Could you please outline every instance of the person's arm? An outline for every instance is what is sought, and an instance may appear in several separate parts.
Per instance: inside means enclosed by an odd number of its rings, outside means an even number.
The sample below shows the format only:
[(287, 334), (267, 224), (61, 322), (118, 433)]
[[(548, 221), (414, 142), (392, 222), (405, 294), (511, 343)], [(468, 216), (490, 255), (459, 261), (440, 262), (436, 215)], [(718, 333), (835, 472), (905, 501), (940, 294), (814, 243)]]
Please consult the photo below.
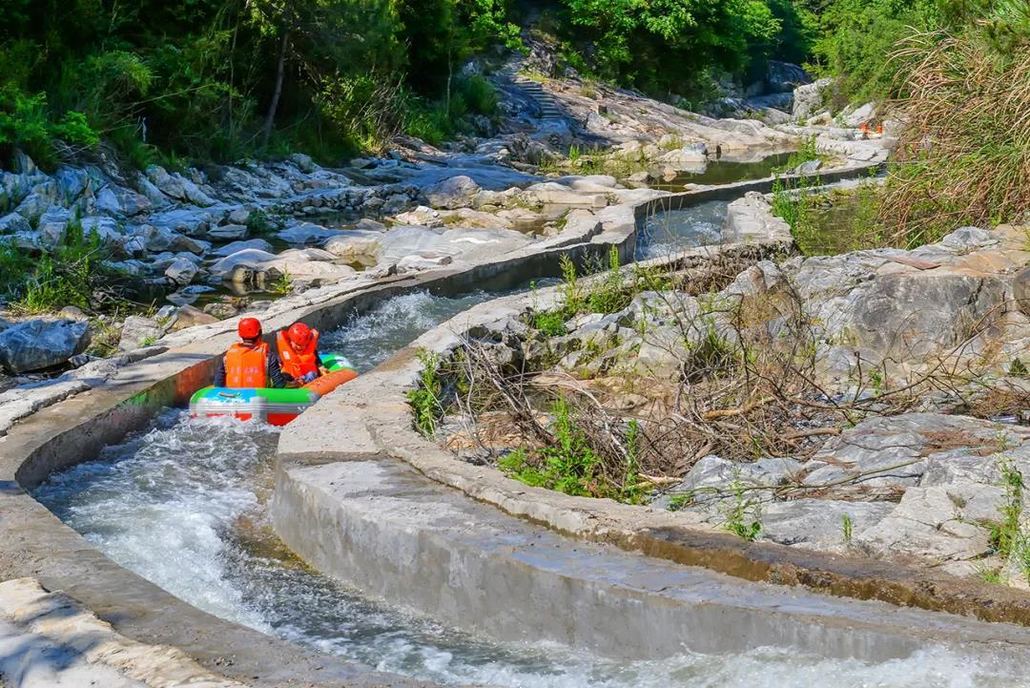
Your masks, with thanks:
[(329, 370), (323, 365), (321, 356), (320, 352), (316, 349), (315, 353), (319, 375), (323, 375), (328, 374)]
[(213, 386), (218, 387), (224, 387), (226, 382), (225, 359), (224, 355), (219, 357), (213, 379)]
[(268, 357), (267, 372), (267, 376), (271, 387), (276, 388), (282, 388), (286, 386), (287, 379), (282, 371), (278, 357), (275, 353), (271, 353)]

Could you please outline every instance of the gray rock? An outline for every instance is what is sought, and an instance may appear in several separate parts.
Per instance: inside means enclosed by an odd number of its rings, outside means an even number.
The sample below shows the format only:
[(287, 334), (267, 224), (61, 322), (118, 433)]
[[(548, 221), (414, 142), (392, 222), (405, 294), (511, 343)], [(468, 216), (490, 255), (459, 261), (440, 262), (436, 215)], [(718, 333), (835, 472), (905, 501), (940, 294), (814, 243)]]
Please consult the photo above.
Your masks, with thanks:
[(97, 210), (117, 216), (133, 216), (150, 210), (153, 205), (147, 197), (128, 189), (108, 184), (97, 193), (95, 201)]
[(813, 174), (822, 168), (822, 160), (817, 159), (807, 161), (797, 166), (792, 172), (798, 175), (809, 175)]
[(203, 312), (212, 316), (219, 320), (223, 320), (228, 318), (235, 317), (239, 311), (237, 307), (229, 303), (221, 302), (216, 302), (204, 305)]
[(427, 206), (420, 206), (410, 211), (398, 214), (394, 219), (397, 223), (409, 225), (417, 225), (432, 228), (442, 227), (444, 222), (439, 212)]
[(182, 180), (171, 175), (162, 167), (155, 165), (151, 165), (146, 168), (145, 173), (150, 182), (164, 195), (177, 200), (186, 200), (186, 195), (185, 189), (182, 184)]
[(338, 235), (330, 238), (323, 246), (325, 250), (347, 263), (359, 263), (365, 265), (374, 265), (377, 261), (377, 256), (380, 250), (380, 240), (384, 234), (380, 232), (357, 230), (345, 230)]
[(211, 221), (210, 213), (201, 209), (191, 208), (175, 208), (152, 214), (148, 219), (149, 223), (157, 227), (175, 232), (180, 232), (192, 235), (199, 235), (206, 232)]
[(318, 168), (310, 156), (300, 153), (294, 153), (289, 156), (289, 160), (295, 164), (303, 173), (314, 173)]
[(966, 445), (971, 448), (998, 445), (1002, 441), (1017, 447), (1021, 442), (1019, 435), (997, 423), (967, 417), (928, 413), (911, 413), (897, 416), (872, 418), (861, 422), (827, 443), (805, 465), (805, 485), (821, 485), (852, 477), (862, 477), (858, 485), (841, 485), (833, 488), (832, 494), (842, 495), (874, 492), (880, 490), (903, 490), (920, 484), (936, 446), (942, 442), (951, 447)]
[(76, 200), (86, 191), (90, 184), (90, 179), (87, 173), (80, 168), (61, 165), (55, 172), (53, 176), (58, 188), (59, 195), (65, 205), (70, 205)]
[(227, 219), (230, 223), (244, 225), (248, 223), (252, 211), (244, 207), (234, 208), (227, 216)]
[(826, 549), (849, 544), (844, 535), (844, 525), (845, 517), (850, 520), (852, 542), (861, 537), (862, 533), (877, 525), (895, 509), (895, 504), (887, 502), (864, 502), (815, 499), (801, 499), (781, 502), (769, 502), (762, 505), (759, 519), (762, 525), (761, 538), (786, 545), (803, 545), (820, 549)]
[(792, 92), (796, 87), (811, 83), (811, 77), (803, 68), (796, 64), (773, 60), (769, 60), (765, 80), (765, 87), (769, 93), (777, 93)]
[(416, 255), (406, 256), (397, 262), (396, 268), (398, 273), (418, 271), (433, 269), (448, 265), (453, 262), (453, 258), (448, 255)]
[(1014, 276), (1012, 286), (1013, 296), (1020, 311), (1025, 315), (1030, 316), (1030, 265), (1020, 271)]
[(280, 240), (290, 244), (297, 245), (319, 244), (339, 234), (340, 230), (330, 229), (310, 222), (298, 221), (290, 225), (285, 229), (278, 232), (277, 236)]
[(139, 316), (129, 316), (124, 322), (118, 347), (120, 351), (130, 351), (152, 345), (164, 335), (164, 329), (156, 319)]
[(58, 193), (56, 182), (48, 181), (37, 185), (19, 204), (14, 210), (32, 224), (36, 223), (41, 215), (56, 202)]
[(115, 219), (104, 216), (89, 216), (81, 219), (81, 224), (84, 235), (89, 236), (95, 233), (99, 238), (102, 244), (115, 255), (129, 255), (129, 248), (127, 248), (127, 240), (131, 239), (120, 230), (120, 225)]
[[(938, 562), (977, 559), (989, 551), (988, 532), (966, 516), (962, 505), (969, 503), (970, 492), (963, 496), (959, 486), (912, 487), (906, 491), (898, 505), (880, 523), (855, 535), (855, 542), (872, 553), (887, 557), (910, 555)], [(982, 493), (986, 486), (979, 485), (973, 489)], [(977, 503), (977, 511), (983, 511), (983, 506)]]
[(53, 206), (46, 211), (40, 218), (38, 223), (37, 230), (40, 236), (40, 240), (43, 245), (50, 246), (55, 246), (59, 244), (64, 240), (66, 233), (68, 224), (71, 219), (71, 212), (64, 208), (57, 206)]
[(13, 157), (13, 164), (14, 170), (20, 174), (31, 175), (38, 172), (38, 168), (30, 156), (19, 149), (15, 149)]
[(794, 102), (792, 115), (795, 120), (806, 120), (824, 107), (825, 91), (834, 83), (834, 79), (824, 78), (813, 83), (800, 86), (794, 89)]
[(13, 212), (0, 218), (0, 234), (12, 234), (24, 232), (31, 232), (32, 228), (28, 220), (20, 214)]
[(186, 196), (186, 200), (198, 206), (205, 207), (215, 205), (217, 201), (201, 190), (197, 184), (187, 179), (181, 179)]
[(204, 207), (214, 205), (215, 201), (198, 187), (196, 183), (177, 173), (170, 174), (160, 166), (150, 165), (145, 171), (147, 177), (161, 193), (171, 198), (182, 201), (187, 201), (196, 205)]
[(1000, 240), (989, 230), (976, 227), (962, 227), (953, 231), (941, 239), (936, 245), (943, 248), (962, 254), (969, 253), (976, 250), (998, 245)]
[(162, 208), (169, 205), (168, 197), (163, 194), (144, 174), (137, 173), (134, 180), (136, 189), (150, 202), (153, 208)]
[(697, 490), (701, 488), (717, 488), (721, 490), (729, 490), (733, 482), (737, 481), (744, 485), (761, 486), (776, 486), (786, 484), (801, 472), (802, 465), (792, 458), (764, 458), (752, 463), (735, 463), (710, 454), (699, 460), (691, 469), (675, 491)]
[(235, 241), (220, 247), (212, 251), (211, 255), (218, 257), (225, 257), (247, 249), (254, 249), (271, 255), (273, 248), (271, 244), (264, 239), (256, 238), (244, 241)]
[(249, 233), (249, 228), (243, 224), (228, 224), (209, 228), (207, 235), (213, 239), (224, 241), (229, 240), (241, 240), (246, 238)]
[(191, 261), (185, 258), (176, 258), (164, 271), (165, 276), (180, 286), (184, 286), (189, 284), (197, 274), (198, 270), (197, 266)]
[(665, 153), (658, 158), (660, 162), (677, 170), (695, 170), (702, 171), (708, 160), (707, 151), (707, 146), (702, 142), (687, 144), (677, 149)]
[(438, 208), (453, 209), (469, 207), (480, 190), (480, 186), (470, 177), (463, 175), (458, 175), (444, 180), (430, 187), (425, 192), (430, 205)]
[(862, 124), (868, 122), (874, 118), (876, 114), (876, 107), (874, 103), (869, 102), (854, 109), (843, 116), (843, 124), (848, 127), (858, 127)]
[(83, 320), (49, 319), (37, 318), (14, 325), (0, 332), (0, 364), (9, 372), (15, 374), (44, 369), (64, 363), (71, 357), (81, 353), (90, 343), (89, 323)]

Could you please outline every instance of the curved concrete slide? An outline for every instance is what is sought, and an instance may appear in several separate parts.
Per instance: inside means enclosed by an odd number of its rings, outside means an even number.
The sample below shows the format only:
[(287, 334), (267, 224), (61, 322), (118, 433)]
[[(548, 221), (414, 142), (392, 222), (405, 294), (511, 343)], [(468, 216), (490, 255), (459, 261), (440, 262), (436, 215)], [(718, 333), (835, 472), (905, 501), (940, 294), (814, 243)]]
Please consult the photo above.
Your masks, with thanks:
[[(549, 639), (621, 657), (662, 657), (684, 648), (703, 652), (740, 650), (773, 644), (829, 656), (881, 660), (937, 645), (1016, 663), (1030, 651), (1030, 629), (1010, 623), (992, 623), (928, 610), (981, 611), (1021, 623), (1027, 616), (1026, 598), (994, 587), (977, 588), (950, 578), (873, 562), (848, 560), (770, 544), (749, 543), (674, 513), (566, 495), (517, 483), (493, 469), (463, 463), (413, 431), (405, 395), (419, 374), (418, 347), (446, 353), (468, 333), (495, 329), (533, 304), (543, 308), (559, 298), (554, 288), (482, 303), (428, 333), (380, 367), (319, 401), (280, 435), (276, 488), (271, 509), (274, 527), (287, 545), (322, 572), (456, 626), (510, 640)], [(677, 260), (701, 260), (723, 251), (743, 250), (738, 246), (691, 251)]]
[[(185, 330), (168, 337), (143, 360), (132, 360), (105, 379), (77, 386), (73, 395), (34, 404), (24, 417), (0, 418), (0, 571), (0, 581), (32, 576), (47, 591), (59, 591), (112, 625), (116, 632), (137, 643), (177, 647), (210, 672), (255, 686), (302, 686), (425, 685), (310, 652), (201, 612), (106, 558), (27, 494), (54, 472), (95, 457), (104, 446), (119, 442), (128, 433), (142, 428), (164, 407), (184, 404), (192, 393), (209, 382), (215, 360), (235, 338), (235, 320)], [(506, 288), (533, 278), (557, 275), (562, 254), (583, 261), (602, 257), (615, 245), (625, 258), (633, 254), (637, 219), (655, 210), (684, 207), (714, 197), (736, 197), (750, 190), (769, 190), (771, 179), (698, 192), (673, 195), (633, 205), (611, 206), (595, 214), (582, 210), (560, 235), (518, 251), (477, 262), (375, 281), (364, 279), (317, 289), (279, 301), (261, 315), (268, 333), (299, 320), (326, 330), (383, 300), (418, 288), (453, 293), (478, 288)]]

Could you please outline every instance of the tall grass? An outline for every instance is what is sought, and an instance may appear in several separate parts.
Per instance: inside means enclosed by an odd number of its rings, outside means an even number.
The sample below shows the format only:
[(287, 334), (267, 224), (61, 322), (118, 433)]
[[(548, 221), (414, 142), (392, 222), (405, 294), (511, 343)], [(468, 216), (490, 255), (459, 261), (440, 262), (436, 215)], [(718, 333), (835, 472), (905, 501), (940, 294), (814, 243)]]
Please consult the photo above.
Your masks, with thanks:
[(985, 226), (1016, 220), (1030, 209), (1030, 34), (1008, 41), (1001, 47), (991, 31), (971, 29), (959, 35), (920, 33), (904, 41), (893, 57), (911, 66), (904, 71), (903, 99), (894, 104), (903, 125), (889, 180), (884, 190), (880, 215), (892, 233), (891, 244), (909, 247), (933, 241), (957, 227), (969, 224)]

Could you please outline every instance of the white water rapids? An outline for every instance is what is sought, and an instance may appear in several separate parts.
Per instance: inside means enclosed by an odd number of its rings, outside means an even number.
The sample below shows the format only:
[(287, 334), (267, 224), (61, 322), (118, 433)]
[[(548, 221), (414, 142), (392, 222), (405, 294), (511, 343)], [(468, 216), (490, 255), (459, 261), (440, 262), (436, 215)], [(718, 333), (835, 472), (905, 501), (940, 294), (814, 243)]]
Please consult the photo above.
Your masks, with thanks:
[[(268, 496), (277, 431), (266, 426), (223, 419), (189, 419), (183, 411), (170, 410), (161, 415), (150, 428), (106, 449), (99, 458), (54, 475), (34, 495), (113, 560), (203, 610), (305, 646), (351, 659), (376, 668), (444, 683), (528, 687), (734, 687), (831, 686), (843, 688), (981, 688), (1028, 685), (1021, 677), (998, 675), (995, 669), (939, 650), (879, 664), (824, 659), (781, 650), (760, 649), (740, 655), (714, 656), (689, 653), (662, 661), (619, 663), (557, 646), (498, 644), (444, 627), (364, 596), (307, 568), (284, 551), (267, 526), (263, 504)], [(363, 369), (370, 368), (429, 327), (487, 297), (483, 293), (453, 300), (419, 293), (393, 298), (324, 339), (323, 350), (341, 350)]]

